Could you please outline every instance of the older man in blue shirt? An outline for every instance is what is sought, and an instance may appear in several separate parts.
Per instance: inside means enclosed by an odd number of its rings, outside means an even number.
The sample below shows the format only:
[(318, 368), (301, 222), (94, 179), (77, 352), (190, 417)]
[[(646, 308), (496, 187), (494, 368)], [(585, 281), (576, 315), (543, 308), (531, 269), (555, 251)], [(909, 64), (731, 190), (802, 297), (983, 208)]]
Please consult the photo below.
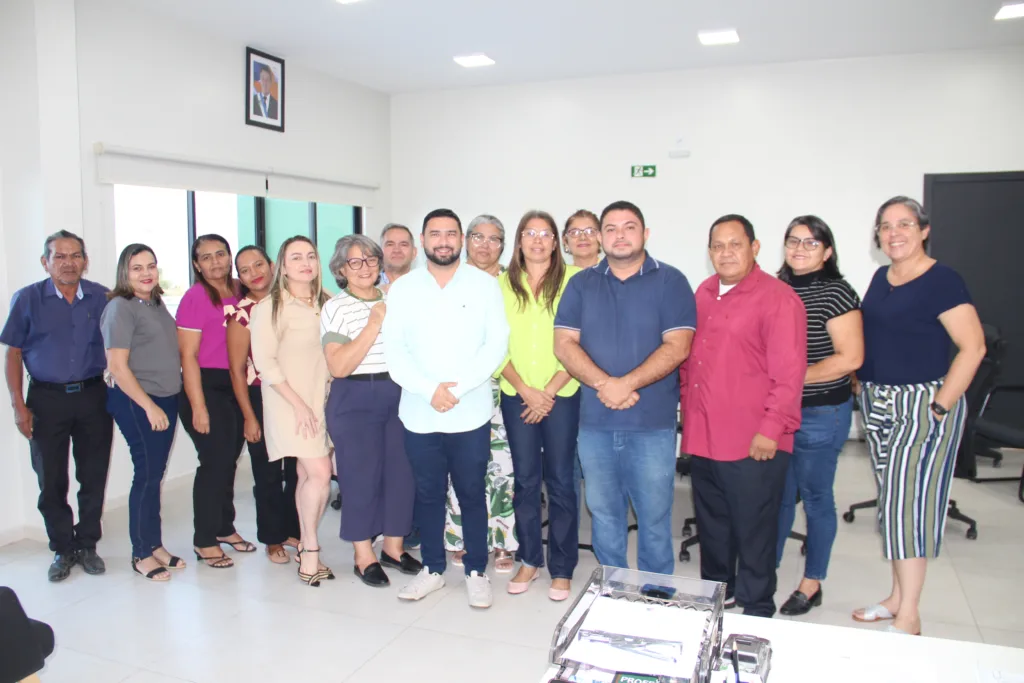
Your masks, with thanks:
[[(89, 263), (82, 238), (63, 230), (46, 238), (41, 262), (50, 277), (18, 290), (13, 297), (8, 318), (0, 335), (0, 342), (8, 347), (6, 354), (6, 379), (19, 431), (29, 440), (32, 463), (40, 485), (38, 504), (55, 557), (47, 575), (52, 582), (65, 580), (76, 562), (89, 574), (103, 574), (105, 566), (95, 549), (101, 535), (101, 520), (114, 425), (106, 410), (106, 386), (102, 380), (106, 363), (99, 321), (107, 300), (105, 287), (82, 278)], [(69, 484), (69, 441), (72, 446), (80, 489), (78, 495), (79, 521), (76, 526), (67, 499)], [(26, 399), (23, 392), (23, 367), (31, 377)]]
[(578, 449), (586, 484), (586, 499), (593, 518), (593, 547), (602, 565), (627, 567), (626, 551), (628, 506), (631, 502), (638, 520), (638, 569), (670, 575), (674, 568), (671, 526), (671, 512), (674, 494), (679, 365), (688, 356), (696, 322), (695, 297), (683, 273), (651, 257), (644, 248), (649, 234), (639, 208), (628, 202), (616, 202), (606, 207), (601, 216), (601, 238), (606, 258), (596, 266), (580, 272), (568, 282), (555, 318), (555, 354), (569, 372), (583, 385)]

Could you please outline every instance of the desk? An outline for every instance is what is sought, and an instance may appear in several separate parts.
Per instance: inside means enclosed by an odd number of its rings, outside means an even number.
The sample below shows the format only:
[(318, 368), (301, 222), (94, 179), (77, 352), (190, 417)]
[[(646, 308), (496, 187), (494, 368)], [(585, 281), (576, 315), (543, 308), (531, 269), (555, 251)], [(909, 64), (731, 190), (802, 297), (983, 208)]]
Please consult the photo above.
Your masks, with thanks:
[[(768, 619), (727, 613), (722, 624), (726, 635), (736, 632), (764, 637), (772, 642), (773, 655), (769, 683), (927, 683), (1024, 683), (1024, 649), (948, 640), (890, 634), (878, 631), (813, 624), (779, 619)], [(540, 683), (545, 683), (556, 674), (557, 668), (551, 666)], [(994, 677), (988, 671), (1001, 671), (1002, 678)]]

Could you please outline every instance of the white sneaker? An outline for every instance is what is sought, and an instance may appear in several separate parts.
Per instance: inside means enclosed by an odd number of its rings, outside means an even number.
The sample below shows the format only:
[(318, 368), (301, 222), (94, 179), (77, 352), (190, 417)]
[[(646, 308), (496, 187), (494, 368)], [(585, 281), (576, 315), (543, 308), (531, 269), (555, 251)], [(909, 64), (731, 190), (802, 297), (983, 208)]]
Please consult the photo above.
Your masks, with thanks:
[(424, 567), (418, 575), (408, 584), (399, 591), (398, 598), (404, 600), (414, 601), (422, 599), (431, 593), (441, 589), (446, 585), (443, 576), (438, 573), (431, 573), (428, 567)]
[(466, 587), (470, 606), (478, 608), (489, 608), (493, 602), (493, 598), (491, 585), (489, 577), (481, 574), (476, 571), (472, 571), (466, 578)]

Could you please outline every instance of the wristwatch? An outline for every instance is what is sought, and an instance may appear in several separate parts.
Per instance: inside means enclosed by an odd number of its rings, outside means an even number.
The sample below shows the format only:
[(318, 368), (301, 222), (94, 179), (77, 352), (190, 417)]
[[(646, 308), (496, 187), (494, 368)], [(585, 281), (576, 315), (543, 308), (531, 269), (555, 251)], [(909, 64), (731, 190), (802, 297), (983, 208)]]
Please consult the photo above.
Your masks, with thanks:
[(949, 411), (947, 409), (937, 402), (933, 401), (930, 405), (930, 409), (937, 415), (940, 417), (943, 417), (947, 415)]

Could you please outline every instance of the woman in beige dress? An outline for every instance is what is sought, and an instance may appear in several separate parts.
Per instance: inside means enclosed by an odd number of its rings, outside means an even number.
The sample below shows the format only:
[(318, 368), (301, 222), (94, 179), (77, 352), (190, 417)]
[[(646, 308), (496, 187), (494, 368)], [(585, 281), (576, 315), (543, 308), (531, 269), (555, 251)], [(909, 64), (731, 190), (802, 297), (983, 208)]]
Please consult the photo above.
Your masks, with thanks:
[(301, 532), (298, 576), (308, 585), (319, 586), (321, 580), (334, 577), (329, 568), (319, 562), (317, 528), (329, 498), (331, 469), (324, 414), (329, 373), (320, 347), (319, 310), (330, 297), (321, 284), (321, 267), (315, 245), (306, 237), (296, 236), (284, 242), (275, 261), (274, 280), (269, 295), (253, 307), (249, 326), (254, 365), (261, 378), (264, 413), (264, 432), (270, 462), (291, 456), (297, 459), (298, 478), (296, 500)]

